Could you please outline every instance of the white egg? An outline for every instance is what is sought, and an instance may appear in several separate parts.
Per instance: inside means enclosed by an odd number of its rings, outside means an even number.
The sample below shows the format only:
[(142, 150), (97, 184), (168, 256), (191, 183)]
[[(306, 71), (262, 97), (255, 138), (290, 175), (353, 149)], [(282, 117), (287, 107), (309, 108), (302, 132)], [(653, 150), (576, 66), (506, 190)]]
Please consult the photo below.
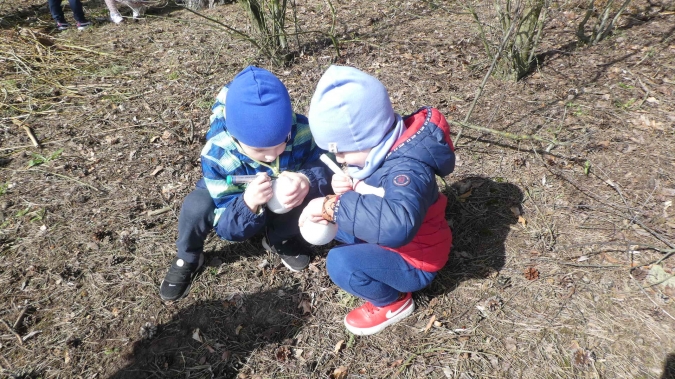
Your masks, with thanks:
[(309, 243), (313, 245), (324, 245), (332, 241), (335, 237), (338, 231), (338, 227), (337, 224), (329, 223), (326, 225), (309, 221), (305, 221), (300, 229), (301, 234), (305, 240)]
[(289, 187), (292, 183), (291, 179), (282, 176), (272, 181), (272, 185), (273, 195), (271, 199), (267, 203), (267, 208), (271, 211), (278, 214), (283, 214), (289, 212), (292, 208), (286, 208), (278, 199), (279, 194), (285, 194), (289, 192)]

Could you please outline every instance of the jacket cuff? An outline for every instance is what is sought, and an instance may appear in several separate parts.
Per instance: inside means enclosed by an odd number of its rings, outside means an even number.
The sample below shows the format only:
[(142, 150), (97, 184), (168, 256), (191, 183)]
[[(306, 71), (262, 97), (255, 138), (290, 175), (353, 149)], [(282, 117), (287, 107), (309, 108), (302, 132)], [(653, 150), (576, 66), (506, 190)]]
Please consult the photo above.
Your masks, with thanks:
[(221, 216), (215, 227), (217, 233), (220, 238), (232, 241), (242, 241), (248, 239), (254, 235), (264, 226), (266, 219), (266, 213), (261, 206), (261, 212), (253, 213), (243, 200), (243, 196), (239, 196), (236, 200), (232, 202)]

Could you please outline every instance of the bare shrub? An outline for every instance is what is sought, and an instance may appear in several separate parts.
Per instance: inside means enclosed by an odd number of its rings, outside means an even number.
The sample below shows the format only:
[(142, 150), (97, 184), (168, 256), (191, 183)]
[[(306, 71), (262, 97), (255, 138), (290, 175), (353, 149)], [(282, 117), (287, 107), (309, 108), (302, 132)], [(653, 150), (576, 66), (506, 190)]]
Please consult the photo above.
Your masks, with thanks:
[(280, 51), (287, 50), (286, 16), (287, 4), (287, 0), (240, 0), (240, 4), (245, 8), (249, 15), (250, 20), (256, 31), (256, 38), (259, 44), (275, 55)]
[[(194, 13), (210, 21), (212, 26), (225, 31), (238, 38), (244, 39), (254, 46), (264, 56), (268, 58), (275, 64), (285, 64), (291, 61), (297, 51), (293, 51), (289, 43), (289, 37), (295, 37), (296, 48), (301, 49), (300, 36), (318, 33), (329, 38), (339, 56), (339, 46), (335, 31), (337, 19), (336, 12), (330, 0), (326, 0), (332, 16), (332, 20), (329, 31), (316, 30), (304, 31), (299, 29), (295, 1), (281, 0), (239, 0), (239, 2), (247, 12), (253, 29), (251, 33), (238, 29), (196, 11), (194, 7), (205, 7), (204, 2), (209, 1), (209, 6), (213, 6), (214, 0), (182, 0), (182, 6)], [(286, 25), (290, 22), (291, 26)], [(290, 27), (293, 31), (289, 32)]]
[(183, 5), (188, 8), (194, 10), (198, 10), (206, 8), (213, 8), (215, 4), (216, 0), (183, 0), (181, 1), (177, 1), (178, 3)]
[(590, 0), (586, 9), (586, 14), (578, 26), (576, 35), (580, 44), (588, 44), (592, 45), (597, 43), (609, 35), (615, 27), (617, 21), (626, 8), (630, 3), (631, 0), (625, 0), (619, 5), (613, 0), (602, 1)]
[(482, 7), (480, 11), (472, 4), (468, 3), (467, 7), (479, 28), (480, 38), (490, 59), (498, 59), (501, 54), (501, 59), (498, 63), (496, 71), (500, 76), (514, 80), (518, 80), (531, 71), (535, 62), (535, 52), (542, 33), (548, 6), (548, 0), (496, 0), (492, 7)]

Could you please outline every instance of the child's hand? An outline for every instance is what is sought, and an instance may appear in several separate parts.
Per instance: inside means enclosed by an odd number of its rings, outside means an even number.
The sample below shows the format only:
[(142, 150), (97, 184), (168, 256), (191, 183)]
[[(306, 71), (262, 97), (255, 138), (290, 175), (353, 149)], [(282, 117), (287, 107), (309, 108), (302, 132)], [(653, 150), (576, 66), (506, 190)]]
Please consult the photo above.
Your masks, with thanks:
[(328, 222), (322, 216), (323, 205), (325, 198), (321, 197), (312, 200), (307, 204), (299, 218), (299, 226), (302, 227), (305, 221), (309, 221), (326, 225)]
[(265, 172), (257, 176), (255, 180), (249, 183), (243, 195), (244, 202), (253, 213), (257, 213), (260, 206), (268, 202), (273, 195), (270, 178)]
[(279, 176), (283, 176), (289, 179), (291, 183), (288, 187), (290, 192), (284, 194), (280, 194), (279, 201), (287, 208), (294, 208), (302, 204), (310, 188), (310, 184), (308, 178), (303, 174), (292, 172), (284, 172)]
[(353, 189), (352, 186), (352, 182), (350, 177), (346, 175), (342, 174), (334, 174), (331, 181), (331, 185), (336, 195), (341, 195)]

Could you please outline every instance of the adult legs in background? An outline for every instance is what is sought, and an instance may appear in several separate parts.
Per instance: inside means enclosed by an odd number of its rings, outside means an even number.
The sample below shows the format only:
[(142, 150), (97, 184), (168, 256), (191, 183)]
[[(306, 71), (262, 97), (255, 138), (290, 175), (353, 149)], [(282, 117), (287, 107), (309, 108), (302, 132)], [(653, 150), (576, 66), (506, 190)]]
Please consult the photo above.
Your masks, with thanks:
[[(65, 23), (65, 18), (61, 4), (61, 0), (48, 0), (50, 11), (54, 20), (58, 23)], [(74, 16), (75, 21), (82, 23), (87, 22), (84, 13), (82, 4), (80, 0), (69, 0), (69, 4)]]
[(117, 24), (121, 23), (123, 20), (123, 18), (120, 13), (117, 7), (116, 1), (114, 0), (105, 0), (106, 5), (109, 11), (111, 21)]

